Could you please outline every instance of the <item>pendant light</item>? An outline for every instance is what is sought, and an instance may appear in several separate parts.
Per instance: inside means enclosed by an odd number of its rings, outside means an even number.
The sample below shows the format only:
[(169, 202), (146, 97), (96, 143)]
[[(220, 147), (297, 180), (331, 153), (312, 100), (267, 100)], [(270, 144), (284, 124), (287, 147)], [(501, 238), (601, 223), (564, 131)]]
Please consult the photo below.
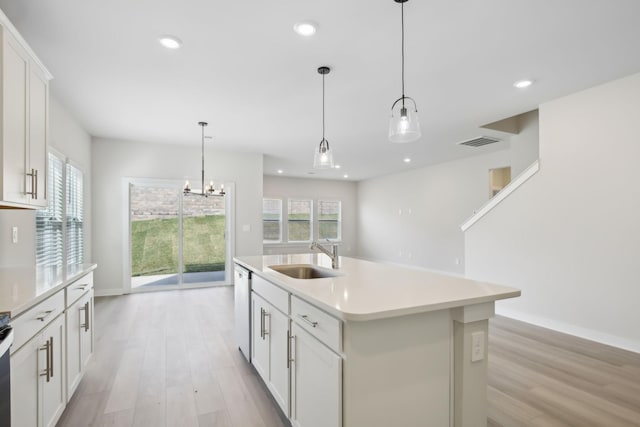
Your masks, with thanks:
[[(389, 128), (389, 141), (396, 143), (400, 143), (413, 142), (420, 138), (421, 134), (417, 113), (417, 107), (415, 102), (411, 97), (405, 96), (404, 69), (404, 3), (409, 0), (393, 0), (401, 5), (402, 46), (402, 96), (395, 101), (391, 108), (391, 116)], [(399, 109), (395, 108), (399, 103)], [(405, 105), (410, 102), (412, 105)]]
[(221, 190), (216, 194), (213, 181), (210, 181), (210, 184), (205, 187), (204, 172), (204, 128), (209, 124), (206, 122), (198, 122), (198, 124), (202, 129), (202, 155), (201, 184), (201, 190), (193, 190), (191, 189), (189, 181), (187, 180), (183, 189), (183, 194), (187, 196), (190, 195), (205, 196), (203, 197), (214, 196), (223, 196), (226, 194), (224, 190), (224, 184), (221, 184)]
[(318, 73), (322, 75), (323, 86), (322, 93), (322, 139), (317, 150), (315, 151), (314, 160), (314, 168), (319, 169), (329, 169), (334, 167), (333, 153), (330, 149), (329, 143), (325, 138), (325, 75), (330, 72), (330, 67), (322, 66), (317, 69)]

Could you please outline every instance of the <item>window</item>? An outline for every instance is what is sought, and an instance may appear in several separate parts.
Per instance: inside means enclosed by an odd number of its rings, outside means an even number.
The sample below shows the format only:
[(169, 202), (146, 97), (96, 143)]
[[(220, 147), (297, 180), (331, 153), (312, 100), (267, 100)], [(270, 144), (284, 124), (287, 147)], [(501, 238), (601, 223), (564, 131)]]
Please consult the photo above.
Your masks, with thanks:
[(54, 152), (48, 152), (47, 191), (48, 208), (36, 210), (36, 266), (59, 266), (84, 262), (83, 205), (83, 174), (81, 170), (68, 163), (64, 157)]
[(340, 240), (341, 238), (341, 201), (336, 201), (318, 200), (318, 235), (319, 239)]
[(288, 204), (288, 241), (293, 242), (310, 241), (312, 238), (312, 200), (305, 200), (289, 199)]
[(63, 178), (64, 172), (64, 160), (52, 153), (48, 153), (47, 188), (47, 194), (48, 206), (47, 208), (36, 211), (36, 264), (39, 266), (63, 266), (63, 246), (64, 182)]
[(282, 200), (278, 199), (271, 199), (265, 198), (263, 201), (263, 238), (264, 242), (280, 242), (282, 239)]
[(83, 175), (82, 171), (71, 164), (67, 162), (66, 175), (66, 217), (67, 265), (78, 264), (84, 262), (84, 242), (83, 223), (84, 218), (83, 211)]

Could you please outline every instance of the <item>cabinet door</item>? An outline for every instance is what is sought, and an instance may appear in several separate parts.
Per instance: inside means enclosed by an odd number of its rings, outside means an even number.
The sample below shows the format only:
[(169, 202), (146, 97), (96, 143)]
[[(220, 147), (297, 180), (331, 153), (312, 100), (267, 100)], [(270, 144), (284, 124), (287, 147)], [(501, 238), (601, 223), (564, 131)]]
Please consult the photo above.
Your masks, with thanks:
[(13, 426), (36, 427), (39, 425), (38, 416), (40, 414), (39, 405), (41, 401), (39, 382), (40, 382), (40, 374), (44, 371), (46, 358), (44, 349), (41, 350), (41, 346), (42, 336), (39, 334), (26, 343), (21, 349), (13, 353), (10, 358), (11, 368), (11, 417)]
[(48, 383), (45, 377), (41, 377), (42, 391), (42, 425), (46, 427), (54, 426), (64, 410), (66, 402), (65, 395), (65, 342), (64, 338), (65, 334), (65, 317), (60, 315), (41, 332), (43, 343), (49, 342), (50, 349), (49, 364), (44, 366), (49, 366), (50, 372), (50, 377)]
[(3, 152), (2, 161), (2, 200), (14, 203), (28, 203), (26, 192), (31, 190), (31, 180), (26, 176), (27, 158), (27, 122), (28, 78), (29, 60), (27, 54), (8, 32), (0, 27), (0, 31), (3, 31), (2, 62), (2, 123), (2, 148)]
[(289, 330), (289, 318), (269, 304), (268, 306), (269, 314), (269, 332), (270, 356), (269, 364), (270, 370), (270, 375), (268, 384), (273, 396), (285, 414), (289, 417), (290, 411), (289, 399), (290, 395), (290, 373), (288, 360), (289, 356), (288, 348)]
[(269, 320), (267, 314), (265, 313), (266, 303), (264, 300), (252, 292), (251, 296), (252, 318), (252, 326), (251, 335), (252, 339), (251, 358), (251, 362), (254, 366), (262, 378), (264, 382), (268, 384), (269, 378), (269, 338), (267, 329)]
[(85, 318), (81, 310), (84, 308), (83, 297), (66, 310), (66, 331), (67, 337), (66, 341), (67, 353), (66, 361), (67, 369), (67, 401), (69, 401), (81, 379), (82, 373), (81, 340), (82, 342), (81, 320)]
[(299, 427), (340, 427), (342, 423), (341, 390), (341, 358), (327, 347), (322, 344), (295, 323), (292, 323), (293, 344), (292, 381), (291, 394), (292, 398), (291, 419), (293, 425)]
[(48, 104), (48, 81), (41, 69), (35, 64), (31, 63), (29, 77), (29, 143), (28, 158), (29, 162), (28, 169), (29, 173), (33, 172), (35, 176), (29, 177), (29, 183), (33, 182), (33, 194), (30, 198), (30, 204), (35, 206), (46, 207), (47, 203), (46, 197), (47, 161)]
[(81, 328), (80, 332), (81, 336), (81, 365), (83, 372), (93, 352), (94, 340), (94, 296), (94, 292), (92, 288), (85, 297), (81, 299), (82, 303), (81, 320)]

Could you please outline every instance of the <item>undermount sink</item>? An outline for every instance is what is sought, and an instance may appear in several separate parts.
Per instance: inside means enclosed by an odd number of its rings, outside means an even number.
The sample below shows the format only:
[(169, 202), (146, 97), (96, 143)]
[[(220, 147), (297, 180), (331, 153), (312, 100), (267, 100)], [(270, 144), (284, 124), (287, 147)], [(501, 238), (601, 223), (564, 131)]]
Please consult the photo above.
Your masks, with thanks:
[(272, 265), (268, 268), (280, 273), (296, 279), (310, 279), (334, 277), (341, 275), (333, 270), (323, 268), (310, 264), (286, 264), (284, 265)]

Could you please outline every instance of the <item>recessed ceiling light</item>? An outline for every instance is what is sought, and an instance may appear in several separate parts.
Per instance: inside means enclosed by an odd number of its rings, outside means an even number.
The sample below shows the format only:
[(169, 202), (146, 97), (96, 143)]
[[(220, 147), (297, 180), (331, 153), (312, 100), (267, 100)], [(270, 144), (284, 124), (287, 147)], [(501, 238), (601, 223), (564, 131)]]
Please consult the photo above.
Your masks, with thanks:
[(338, 164), (337, 164), (333, 167), (336, 169), (340, 169), (342, 167)]
[(160, 44), (169, 49), (179, 49), (182, 45), (182, 41), (178, 38), (174, 36), (168, 35), (164, 35), (157, 38), (160, 43)]
[(521, 89), (527, 88), (528, 87), (532, 85), (533, 81), (531, 80), (521, 80), (514, 83), (514, 87)]
[(343, 176), (345, 179), (350, 177), (349, 176), (348, 174), (344, 174)]
[(296, 23), (293, 28), (296, 33), (300, 35), (305, 37), (309, 37), (315, 34), (317, 29), (317, 24), (310, 21), (303, 21), (305, 22)]
[(407, 157), (406, 157), (402, 160), (406, 163), (410, 163), (411, 162), (411, 158)]
[(283, 174), (283, 170), (282, 169), (278, 169), (277, 172), (279, 174)]

